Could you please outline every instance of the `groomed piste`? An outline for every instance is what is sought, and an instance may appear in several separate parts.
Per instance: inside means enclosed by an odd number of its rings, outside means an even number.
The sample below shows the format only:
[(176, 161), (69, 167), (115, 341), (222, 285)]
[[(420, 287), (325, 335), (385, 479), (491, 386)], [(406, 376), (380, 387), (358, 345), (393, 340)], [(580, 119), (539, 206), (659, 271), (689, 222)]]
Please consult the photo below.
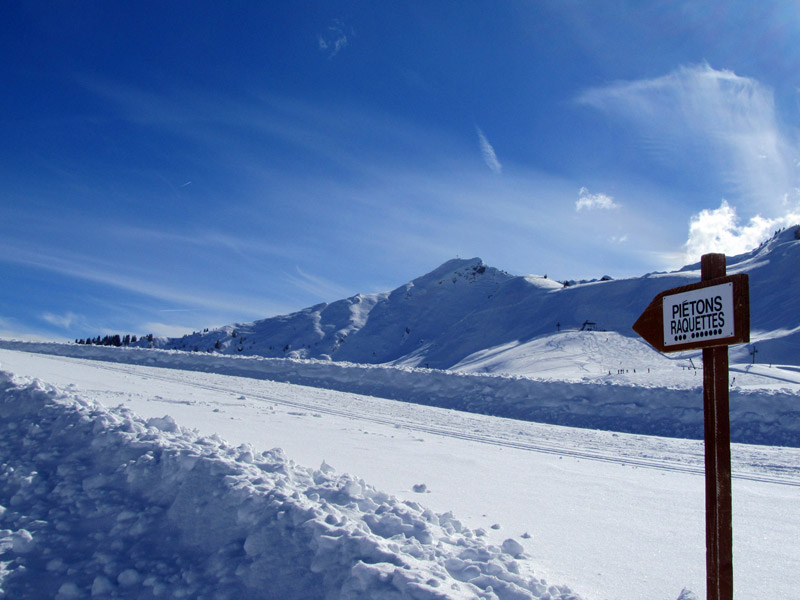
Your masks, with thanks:
[[(150, 349), (85, 346), (70, 344), (0, 341), (0, 348), (77, 358), (216, 373), (299, 384), (477, 413), (545, 423), (631, 433), (699, 439), (703, 436), (702, 377), (685, 377), (678, 384), (668, 385), (640, 369), (639, 382), (618, 378), (597, 378), (593, 381), (560, 381), (509, 375), (471, 373), (381, 365), (371, 365), (303, 359), (275, 359), (251, 356), (235, 356)], [(780, 370), (788, 379), (764, 379), (771, 382), (768, 387), (736, 387), (731, 389), (731, 437), (733, 442), (782, 446), (800, 447), (800, 405), (797, 400), (800, 377), (796, 371)], [(734, 371), (730, 377), (744, 381), (749, 374)]]

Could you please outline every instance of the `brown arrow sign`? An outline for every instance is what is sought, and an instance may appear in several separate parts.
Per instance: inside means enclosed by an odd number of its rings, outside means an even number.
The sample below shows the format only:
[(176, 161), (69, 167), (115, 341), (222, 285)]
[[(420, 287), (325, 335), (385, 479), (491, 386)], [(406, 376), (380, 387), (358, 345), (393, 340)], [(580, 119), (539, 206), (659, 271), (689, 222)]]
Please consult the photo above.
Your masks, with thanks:
[(674, 352), (744, 343), (749, 342), (750, 323), (748, 274), (737, 274), (704, 281), (663, 291), (654, 298), (632, 327), (645, 341), (661, 352)]

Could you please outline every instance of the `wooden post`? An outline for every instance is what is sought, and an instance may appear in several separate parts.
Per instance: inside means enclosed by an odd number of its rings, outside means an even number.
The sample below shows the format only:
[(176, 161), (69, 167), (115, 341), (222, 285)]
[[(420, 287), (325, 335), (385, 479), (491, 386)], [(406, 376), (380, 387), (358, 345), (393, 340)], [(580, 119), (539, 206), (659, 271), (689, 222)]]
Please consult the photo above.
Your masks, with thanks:
[[(730, 430), (728, 379), (728, 346), (703, 348), (704, 415), (705, 443), (707, 600), (733, 600), (732, 525)], [(701, 257), (701, 277), (703, 281), (724, 277), (726, 273), (725, 254), (708, 254)]]
[[(703, 349), (704, 412), (706, 493), (707, 600), (733, 600), (732, 524), (728, 349), (729, 345), (750, 342), (749, 281), (747, 274), (726, 275), (726, 263), (724, 254), (708, 254), (701, 257), (701, 281), (661, 292), (653, 299), (633, 325), (633, 329), (654, 348), (662, 352), (674, 352)], [(703, 317), (711, 301), (717, 313), (707, 318)]]

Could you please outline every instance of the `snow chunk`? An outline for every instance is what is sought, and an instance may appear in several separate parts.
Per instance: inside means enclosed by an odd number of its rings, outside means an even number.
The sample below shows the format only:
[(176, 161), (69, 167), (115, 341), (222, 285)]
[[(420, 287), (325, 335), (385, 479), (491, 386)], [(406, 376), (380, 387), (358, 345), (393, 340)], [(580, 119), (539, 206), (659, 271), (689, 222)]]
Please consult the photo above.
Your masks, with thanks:
[(502, 543), (501, 548), (503, 552), (510, 555), (515, 558), (521, 557), (524, 552), (524, 547), (517, 541), (513, 539), (509, 538)]
[(94, 579), (91, 590), (91, 596), (101, 596), (109, 594), (114, 591), (114, 586), (112, 582), (105, 576), (99, 575)]
[(139, 583), (142, 578), (140, 574), (134, 569), (127, 569), (122, 571), (117, 578), (118, 583), (123, 587), (131, 587)]
[(60, 600), (61, 599), (78, 598), (82, 595), (79, 587), (75, 583), (71, 582), (66, 582), (60, 586), (56, 598)]
[(170, 415), (166, 415), (163, 417), (157, 417), (151, 418), (146, 421), (146, 426), (149, 428), (154, 428), (166, 432), (174, 432), (178, 431), (178, 426), (174, 419)]
[(30, 552), (34, 549), (35, 543), (33, 537), (30, 532), (25, 529), (21, 529), (11, 535), (12, 551), (18, 554), (26, 554)]

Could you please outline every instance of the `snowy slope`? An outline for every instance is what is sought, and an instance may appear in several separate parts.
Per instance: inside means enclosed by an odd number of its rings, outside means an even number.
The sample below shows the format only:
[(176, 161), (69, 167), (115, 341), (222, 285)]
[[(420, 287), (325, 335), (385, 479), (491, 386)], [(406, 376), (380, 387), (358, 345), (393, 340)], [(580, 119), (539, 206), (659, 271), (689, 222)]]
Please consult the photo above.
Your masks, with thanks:
[[(633, 338), (632, 324), (659, 291), (700, 280), (699, 265), (690, 265), (677, 272), (650, 274), (636, 278), (578, 283), (568, 286), (540, 276), (513, 276), (484, 264), (479, 258), (467, 260), (453, 259), (432, 272), (387, 293), (354, 297), (311, 307), (293, 314), (231, 326), (174, 339), (155, 339), (155, 345), (163, 348), (275, 357), (315, 358), (375, 364), (385, 363), (436, 368), (468, 368), (530, 375), (539, 373), (534, 361), (521, 359), (543, 344), (561, 343), (542, 339), (581, 329), (589, 321), (594, 328)], [(728, 259), (728, 272), (750, 274), (752, 339), (761, 362), (800, 365), (800, 313), (797, 309), (800, 285), (795, 274), (800, 260), (800, 242), (797, 227), (782, 232), (752, 252)], [(731, 350), (741, 363), (748, 360), (748, 346)], [(476, 364), (476, 358), (488, 355), (494, 359)]]
[[(346, 593), (369, 585), (364, 597), (391, 598), (394, 590), (424, 598), (464, 597), (545, 598), (564, 582), (587, 600), (676, 600), (684, 586), (701, 594), (704, 584), (702, 442), (570, 429), (469, 414), (342, 392), (208, 372), (207, 362), (190, 371), (0, 350), (1, 367), (16, 374), (0, 395), (0, 450), (4, 473), (0, 481), (0, 558), (7, 597), (26, 597), (88, 597), (94, 587), (100, 598), (146, 597), (157, 588), (167, 597), (321, 597), (347, 583)], [(800, 529), (798, 449), (733, 444), (734, 554), (737, 595), (744, 597), (795, 598)], [(185, 365), (207, 358), (198, 354), (154, 352), (153, 360), (179, 356)], [(294, 466), (274, 445), (302, 464), (324, 466), (317, 471)], [(63, 392), (30, 381), (34, 377), (59, 386)], [(515, 589), (483, 576), (519, 582)], [(378, 550), (387, 563), (369, 563)], [(335, 474), (328, 464), (355, 476)], [(364, 376), (360, 366), (350, 376)]]

